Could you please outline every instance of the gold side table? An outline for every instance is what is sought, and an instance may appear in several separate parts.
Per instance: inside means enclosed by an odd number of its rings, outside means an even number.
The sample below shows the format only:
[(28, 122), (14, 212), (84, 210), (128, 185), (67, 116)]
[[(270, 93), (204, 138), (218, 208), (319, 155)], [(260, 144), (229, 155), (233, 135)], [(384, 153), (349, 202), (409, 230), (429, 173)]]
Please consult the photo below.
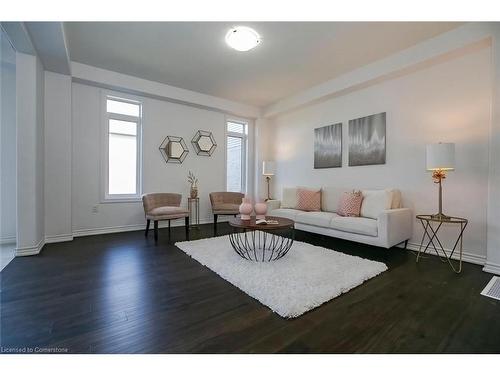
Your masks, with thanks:
[[(447, 262), (455, 273), (461, 273), (462, 267), (463, 234), (468, 223), (468, 219), (457, 217), (451, 217), (441, 218), (430, 215), (418, 215), (415, 217), (419, 220), (423, 227), (424, 231), (419, 248), (416, 262), (418, 262), (421, 254), (425, 254), (431, 246), (435, 252), (443, 262)], [(449, 255), (446, 252), (438, 236), (438, 232), (444, 224), (455, 224), (460, 226), (459, 234)], [(458, 263), (458, 268), (456, 268), (452, 261), (452, 258), (456, 250), (460, 252)], [(427, 237), (428, 243), (424, 246)]]
[(188, 197), (188, 203), (189, 219), (189, 223), (190, 227), (194, 227), (198, 228), (199, 226), (199, 197), (194, 198)]

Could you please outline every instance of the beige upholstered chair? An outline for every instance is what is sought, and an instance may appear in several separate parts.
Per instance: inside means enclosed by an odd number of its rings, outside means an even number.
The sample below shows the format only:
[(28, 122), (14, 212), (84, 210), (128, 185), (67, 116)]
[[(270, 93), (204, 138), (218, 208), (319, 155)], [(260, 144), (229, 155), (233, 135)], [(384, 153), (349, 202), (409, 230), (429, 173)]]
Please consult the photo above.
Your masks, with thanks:
[(217, 223), (218, 215), (237, 215), (239, 212), (239, 207), (242, 202), (242, 197), (243, 199), (245, 194), (236, 192), (213, 192), (209, 194), (209, 195), (212, 208), (212, 212), (214, 216), (214, 228), (216, 228)]
[(143, 205), (146, 219), (147, 221), (145, 233), (146, 237), (149, 231), (150, 221), (154, 220), (154, 237), (156, 242), (158, 238), (158, 221), (163, 220), (168, 220), (170, 230), (170, 221), (176, 219), (185, 218), (186, 236), (188, 235), (189, 225), (189, 213), (187, 209), (180, 207), (182, 196), (181, 194), (169, 193), (149, 193), (142, 196)]

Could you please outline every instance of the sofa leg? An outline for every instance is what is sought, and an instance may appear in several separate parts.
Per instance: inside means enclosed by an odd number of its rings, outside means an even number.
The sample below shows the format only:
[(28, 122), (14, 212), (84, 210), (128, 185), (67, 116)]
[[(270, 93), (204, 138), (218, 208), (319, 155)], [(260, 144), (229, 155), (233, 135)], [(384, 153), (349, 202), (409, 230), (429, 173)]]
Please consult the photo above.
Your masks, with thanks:
[(187, 215), (185, 218), (185, 227), (186, 235), (186, 239), (189, 240), (189, 218)]
[(145, 235), (147, 237), (150, 226), (150, 220), (148, 219), (146, 224)]
[(404, 246), (405, 251), (407, 249), (408, 241), (409, 240), (405, 240), (404, 245)]
[(155, 220), (154, 223), (154, 235), (155, 243), (158, 239), (158, 221)]

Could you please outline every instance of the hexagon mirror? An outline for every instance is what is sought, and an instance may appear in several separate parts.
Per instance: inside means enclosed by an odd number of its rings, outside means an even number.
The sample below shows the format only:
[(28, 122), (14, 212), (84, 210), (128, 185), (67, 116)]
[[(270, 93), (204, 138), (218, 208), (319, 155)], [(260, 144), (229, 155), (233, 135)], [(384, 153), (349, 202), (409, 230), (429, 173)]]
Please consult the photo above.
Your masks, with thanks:
[(199, 130), (195, 135), (191, 141), (195, 150), (197, 155), (210, 156), (214, 151), (217, 146), (214, 138), (212, 133), (208, 131)]
[(182, 137), (167, 136), (163, 141), (159, 148), (160, 151), (164, 159), (167, 163), (182, 163), (187, 155), (189, 151)]

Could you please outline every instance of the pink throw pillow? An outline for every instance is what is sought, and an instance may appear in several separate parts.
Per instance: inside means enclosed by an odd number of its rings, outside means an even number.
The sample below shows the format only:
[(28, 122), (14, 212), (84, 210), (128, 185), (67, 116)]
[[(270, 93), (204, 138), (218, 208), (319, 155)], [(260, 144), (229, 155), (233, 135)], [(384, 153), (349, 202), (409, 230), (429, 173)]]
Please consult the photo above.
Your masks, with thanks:
[(304, 189), (299, 188), (297, 191), (297, 204), (296, 209), (306, 211), (321, 211), (321, 190), (315, 191)]
[(341, 197), (338, 205), (337, 214), (341, 216), (359, 217), (360, 215), (361, 206), (363, 198), (361, 191), (353, 191), (351, 192), (344, 192)]

